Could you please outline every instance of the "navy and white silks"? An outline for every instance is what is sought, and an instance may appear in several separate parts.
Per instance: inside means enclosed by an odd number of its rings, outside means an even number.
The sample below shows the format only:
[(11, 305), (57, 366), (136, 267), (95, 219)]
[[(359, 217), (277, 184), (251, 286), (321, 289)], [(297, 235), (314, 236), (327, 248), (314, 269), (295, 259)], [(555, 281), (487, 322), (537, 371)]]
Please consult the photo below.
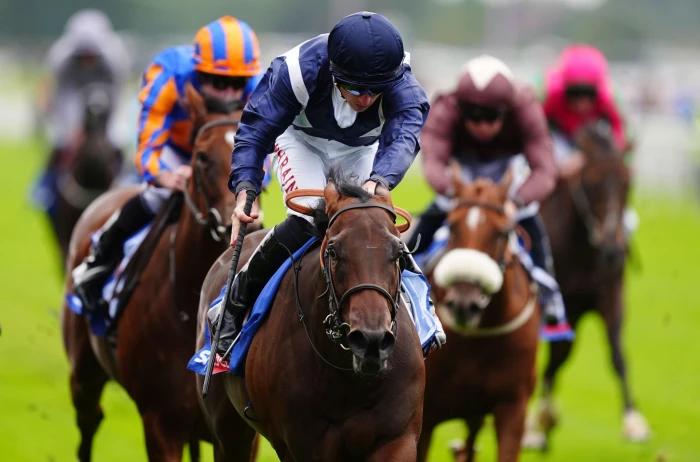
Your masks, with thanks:
[[(232, 171), (229, 186), (234, 193), (248, 188), (259, 192), (263, 176), (262, 164), (266, 155), (274, 151), (277, 156), (278, 176), (285, 192), (301, 188), (322, 188), (326, 181), (325, 174), (331, 163), (339, 162), (346, 173), (355, 174), (362, 180), (371, 179), (389, 188), (397, 186), (419, 151), (418, 136), (428, 114), (429, 104), (425, 92), (410, 71), (408, 59), (404, 59), (405, 72), (397, 82), (388, 87), (371, 107), (362, 112), (354, 112), (340, 94), (331, 76), (327, 51), (328, 34), (322, 34), (301, 44), (275, 59), (252, 95), (243, 113), (232, 156)], [(314, 170), (307, 167), (312, 164), (318, 165)], [(287, 164), (281, 166), (286, 156)], [(290, 175), (296, 180), (290, 183)], [(287, 170), (287, 176), (280, 177)]]

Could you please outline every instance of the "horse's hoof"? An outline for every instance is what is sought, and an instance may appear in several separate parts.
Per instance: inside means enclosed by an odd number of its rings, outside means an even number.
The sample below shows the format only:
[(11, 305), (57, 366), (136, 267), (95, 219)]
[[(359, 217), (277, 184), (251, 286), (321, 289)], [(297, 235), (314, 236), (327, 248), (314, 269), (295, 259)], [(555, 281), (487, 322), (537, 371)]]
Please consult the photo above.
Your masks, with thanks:
[(467, 461), (467, 452), (466, 445), (464, 441), (460, 439), (454, 439), (449, 442), (448, 445), (452, 454), (454, 462)]
[(651, 432), (648, 424), (644, 416), (638, 411), (633, 409), (625, 412), (623, 420), (623, 433), (625, 438), (629, 441), (637, 443), (648, 441)]
[(542, 452), (546, 451), (548, 446), (547, 442), (547, 438), (544, 432), (534, 429), (527, 429), (523, 436), (521, 443), (522, 450), (538, 451)]

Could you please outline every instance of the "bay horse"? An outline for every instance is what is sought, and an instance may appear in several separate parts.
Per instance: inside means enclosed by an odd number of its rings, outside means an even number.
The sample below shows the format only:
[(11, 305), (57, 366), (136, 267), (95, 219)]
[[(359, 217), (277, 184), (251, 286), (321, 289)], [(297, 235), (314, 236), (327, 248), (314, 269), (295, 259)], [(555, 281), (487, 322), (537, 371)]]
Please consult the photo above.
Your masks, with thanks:
[(68, 256), (68, 249), (72, 231), (80, 216), (91, 202), (110, 188), (113, 182), (120, 172), (122, 164), (122, 151), (112, 144), (107, 135), (107, 126), (111, 109), (108, 93), (99, 85), (89, 85), (84, 92), (84, 110), (83, 129), (75, 143), (75, 148), (69, 148), (63, 159), (56, 159), (61, 164), (55, 166), (57, 176), (56, 181), (56, 203), (50, 217), (53, 231), (59, 247), (64, 269)]
[(426, 461), (433, 430), (439, 423), (451, 419), (464, 419), (468, 428), (467, 444), (459, 451), (458, 461), (475, 461), (475, 442), (486, 416), (494, 414), (498, 446), (498, 462), (518, 461), (528, 401), (535, 387), (536, 375), (536, 360), (540, 314), (537, 291), (513, 250), (512, 244), (517, 239), (514, 219), (505, 207), (511, 180), (509, 171), (498, 184), (482, 177), (469, 184), (462, 184), (460, 168), (455, 166), (452, 174), (455, 193), (455, 208), (448, 214), (449, 236), (446, 249), (428, 269), (437, 310), (448, 337), (447, 345), (430, 355), (426, 363), (426, 387), (423, 426), (419, 447), (419, 461)]
[[(215, 434), (217, 460), (248, 461), (246, 450), (256, 430), (269, 440), (281, 461), (387, 461), (414, 462), (421, 424), (424, 384), (424, 366), (420, 342), (408, 313), (398, 298), (403, 247), (394, 220), (397, 213), (405, 213), (393, 207), (388, 191), (373, 196), (332, 173), (325, 190), (312, 192), (300, 190), (287, 195), (288, 206), (308, 215), (310, 210), (291, 201), (298, 194), (324, 197), (327, 227), (318, 231), (322, 239), (319, 251), (306, 253), (284, 276), (267, 319), (255, 336), (248, 352), (243, 377), (226, 374), (214, 375), (209, 393), (203, 403)], [(212, 268), (203, 284), (199, 315), (200, 329), (198, 345), (203, 346), (207, 310), (226, 280), (231, 251), (226, 251)], [(255, 233), (244, 240), (241, 267), (265, 233)], [(240, 434), (226, 422), (238, 418), (237, 411), (252, 428)]]
[[(630, 173), (623, 154), (616, 149), (609, 127), (602, 123), (585, 126), (576, 136), (576, 145), (586, 160), (581, 170), (570, 178), (560, 178), (553, 194), (542, 205), (542, 213), (551, 241), (556, 276), (562, 292), (570, 325), (575, 329), (584, 314), (590, 311), (597, 312), (604, 320), (609, 344), (612, 364), (620, 383), (623, 402), (623, 435), (633, 441), (644, 441), (649, 435), (649, 428), (645, 418), (636, 408), (628, 383), (626, 363), (621, 346), (621, 335), (624, 307), (624, 273), (629, 244), (623, 221), (630, 183)], [(568, 358), (573, 346), (571, 342), (550, 342), (548, 361), (544, 370), (542, 385), (542, 394), (536, 415), (529, 419), (528, 432), (524, 444), (531, 448), (547, 450), (550, 433), (559, 419), (552, 400), (558, 371)]]
[[(142, 271), (140, 281), (124, 309), (113, 336), (97, 337), (90, 332), (87, 320), (64, 307), (63, 314), (63, 339), (70, 363), (70, 389), (81, 437), (77, 457), (82, 461), (90, 460), (93, 438), (103, 417), (100, 401), (101, 390), (109, 379), (117, 380), (135, 402), (143, 422), (148, 456), (151, 461), (181, 461), (184, 443), (189, 442), (192, 460), (198, 460), (198, 440), (207, 434), (201, 415), (194, 379), (185, 368), (196, 340), (196, 318), (199, 290), (209, 267), (227, 246), (226, 228), (222, 224), (220, 217), (229, 217), (234, 205), (234, 196), (227, 189), (233, 140), (240, 113), (208, 113), (203, 98), (189, 85), (186, 90), (187, 102), (193, 127), (192, 175), (184, 192), (185, 198), (177, 221), (164, 229), (152, 254)], [(88, 253), (91, 234), (103, 225), (114, 211), (139, 192), (140, 186), (110, 191), (96, 200), (79, 220), (72, 237), (68, 269), (77, 266)], [(66, 281), (66, 294), (73, 291), (71, 276)]]

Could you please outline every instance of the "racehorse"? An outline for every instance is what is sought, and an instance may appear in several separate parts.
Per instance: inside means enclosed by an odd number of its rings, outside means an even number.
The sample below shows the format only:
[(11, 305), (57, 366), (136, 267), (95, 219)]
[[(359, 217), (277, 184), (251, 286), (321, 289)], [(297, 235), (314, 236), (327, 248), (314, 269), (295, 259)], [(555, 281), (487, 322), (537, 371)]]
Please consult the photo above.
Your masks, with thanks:
[(83, 122), (83, 129), (73, 149), (69, 150), (56, 168), (56, 202), (51, 218), (52, 227), (59, 246), (64, 267), (68, 256), (68, 248), (74, 226), (83, 212), (93, 200), (110, 188), (122, 167), (122, 152), (112, 144), (107, 136), (107, 124), (111, 108), (108, 93), (99, 85), (91, 85), (84, 91), (85, 111)]
[[(627, 202), (630, 183), (630, 172), (625, 162), (624, 155), (615, 148), (612, 135), (607, 125), (600, 123), (586, 126), (577, 134), (576, 143), (585, 160), (582, 170), (570, 178), (561, 178), (549, 199), (542, 204), (542, 212), (551, 240), (556, 276), (562, 291), (570, 324), (575, 329), (583, 315), (592, 310), (601, 315), (605, 324), (613, 367), (620, 382), (623, 401), (623, 435), (634, 441), (646, 440), (650, 432), (644, 416), (636, 409), (629, 387), (626, 364), (621, 345), (621, 334), (624, 306), (623, 296), (625, 263), (628, 251), (628, 237), (624, 229), (623, 216)], [(550, 433), (558, 419), (552, 399), (557, 373), (568, 358), (573, 345), (570, 341), (550, 343), (548, 360), (543, 376), (542, 395), (536, 417), (529, 419), (528, 435), (523, 443), (530, 448), (547, 449)]]
[[(403, 249), (394, 220), (399, 210), (393, 207), (388, 192), (372, 195), (332, 173), (324, 192), (295, 191), (287, 195), (288, 205), (301, 213), (313, 213), (308, 209), (292, 202), (297, 193), (324, 197), (327, 228), (319, 230), (322, 241), (319, 251), (306, 253), (284, 276), (267, 319), (255, 336), (248, 352), (243, 377), (227, 374), (214, 375), (209, 393), (203, 403), (214, 431), (219, 460), (248, 460), (242, 449), (250, 444), (254, 429), (269, 440), (281, 461), (414, 461), (421, 424), (424, 384), (424, 366), (420, 344), (413, 323), (398, 297)], [(199, 316), (200, 324), (199, 347), (203, 345), (207, 309), (225, 282), (231, 254), (228, 250), (212, 268), (203, 285)], [(242, 266), (264, 234), (256, 233), (246, 238), (241, 259)], [(227, 421), (237, 418), (236, 410), (252, 428), (243, 434), (232, 431)]]
[[(232, 146), (240, 112), (208, 113), (203, 98), (189, 85), (186, 92), (193, 131), (192, 175), (184, 193), (185, 198), (177, 221), (164, 229), (119, 320), (114, 335), (98, 337), (90, 332), (87, 321), (66, 308), (63, 312), (63, 338), (70, 362), (70, 388), (81, 436), (78, 456), (81, 461), (90, 460), (93, 437), (103, 416), (99, 402), (102, 389), (109, 378), (117, 380), (136, 403), (143, 422), (149, 461), (181, 461), (184, 443), (189, 442), (192, 460), (198, 460), (198, 439), (205, 435), (194, 379), (185, 367), (192, 352), (196, 337), (196, 318), (199, 290), (209, 267), (227, 246), (226, 229), (220, 217), (229, 217), (234, 205), (234, 196), (227, 188)], [(77, 224), (71, 242), (68, 268), (76, 267), (88, 252), (90, 237), (112, 214), (139, 191), (138, 186), (110, 191), (97, 199), (86, 211)], [(72, 280), (67, 277), (66, 293), (72, 292)]]
[(463, 419), (469, 428), (465, 446), (457, 460), (473, 461), (475, 457), (475, 441), (486, 416), (494, 414), (498, 445), (498, 462), (518, 460), (528, 401), (534, 389), (536, 376), (535, 362), (538, 342), (539, 308), (536, 291), (527, 272), (513, 251), (516, 234), (514, 218), (504, 206), (512, 178), (509, 171), (499, 184), (482, 177), (469, 184), (462, 184), (459, 168), (452, 170), (456, 205), (448, 215), (449, 237), (446, 249), (428, 269), (438, 313), (446, 330), (448, 343), (428, 358), (426, 366), (426, 387), (423, 426), (419, 447), (419, 461), (426, 461), (433, 429), (447, 419)]

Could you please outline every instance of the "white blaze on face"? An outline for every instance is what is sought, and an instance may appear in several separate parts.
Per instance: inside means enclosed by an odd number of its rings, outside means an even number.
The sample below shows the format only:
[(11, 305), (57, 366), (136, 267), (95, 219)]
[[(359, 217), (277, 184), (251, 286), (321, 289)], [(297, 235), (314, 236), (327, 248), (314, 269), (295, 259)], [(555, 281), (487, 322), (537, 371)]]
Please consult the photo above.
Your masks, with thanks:
[(225, 133), (225, 140), (233, 149), (235, 142), (235, 132), (236, 131), (230, 130)]
[(483, 220), (483, 216), (479, 207), (471, 207), (467, 214), (466, 220), (466, 224), (469, 230), (472, 231), (476, 230), (480, 224)]

